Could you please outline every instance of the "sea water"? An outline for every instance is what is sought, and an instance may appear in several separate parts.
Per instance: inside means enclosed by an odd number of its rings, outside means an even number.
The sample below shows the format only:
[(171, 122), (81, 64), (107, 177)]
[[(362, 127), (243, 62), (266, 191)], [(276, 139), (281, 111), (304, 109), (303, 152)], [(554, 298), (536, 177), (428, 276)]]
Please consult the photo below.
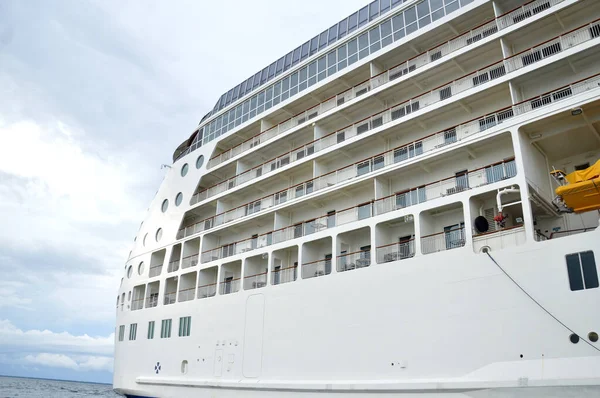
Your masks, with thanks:
[(112, 391), (112, 385), (54, 380), (23, 378), (4, 377), (0, 376), (0, 398), (13, 398), (17, 397), (28, 398), (44, 398), (48, 397), (53, 398), (95, 397), (100, 398), (106, 397), (113, 398), (120, 396)]

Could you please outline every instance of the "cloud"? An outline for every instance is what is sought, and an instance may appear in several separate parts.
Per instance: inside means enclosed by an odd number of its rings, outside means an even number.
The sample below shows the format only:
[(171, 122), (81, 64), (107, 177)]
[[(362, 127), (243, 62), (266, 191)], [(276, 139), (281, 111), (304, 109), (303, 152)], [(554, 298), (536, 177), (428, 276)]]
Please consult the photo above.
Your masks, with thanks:
[(30, 330), (24, 331), (18, 328), (10, 321), (5, 319), (0, 321), (0, 346), (4, 352), (39, 352), (83, 354), (112, 355), (114, 347), (114, 333), (106, 337), (92, 337), (86, 334), (80, 335), (73, 335), (67, 332), (60, 332), (58, 333), (47, 330)]
[(25, 360), (33, 364), (41, 365), (45, 366), (65, 368), (76, 370), (80, 367), (72, 358), (62, 354), (58, 354), (43, 353), (35, 355), (26, 355)]

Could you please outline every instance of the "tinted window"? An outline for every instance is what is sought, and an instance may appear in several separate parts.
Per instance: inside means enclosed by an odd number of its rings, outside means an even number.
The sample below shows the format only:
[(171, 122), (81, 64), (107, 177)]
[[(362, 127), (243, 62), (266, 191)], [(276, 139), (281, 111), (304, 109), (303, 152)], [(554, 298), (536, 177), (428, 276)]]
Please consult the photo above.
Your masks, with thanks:
[(283, 57), (277, 61), (276, 72), (276, 74), (278, 74), (282, 72), (283, 70), (284, 61), (284, 57)]
[(369, 20), (372, 20), (376, 18), (379, 14), (379, 0), (374, 0), (369, 6)]
[(302, 45), (301, 59), (303, 60), (307, 58), (309, 54), (309, 50), (310, 42), (307, 42)]
[(354, 13), (356, 14), (352, 14), (348, 19), (348, 33), (350, 33), (357, 29), (358, 23), (358, 13)]
[(585, 284), (586, 289), (595, 288), (599, 287), (598, 275), (595, 261), (594, 254), (592, 251), (581, 252), (580, 254), (583, 273)]
[(301, 48), (299, 47), (293, 51), (292, 64), (293, 65), (294, 65), (299, 62), (300, 58), (300, 52)]
[(360, 10), (359, 13), (358, 26), (360, 27), (366, 24), (368, 20), (368, 6), (366, 6)]
[(570, 288), (572, 291), (581, 290), (585, 287), (583, 285), (583, 281), (579, 259), (579, 254), (571, 254), (566, 256), (568, 275), (570, 284)]
[(310, 46), (310, 55), (312, 55), (317, 52), (318, 46), (319, 36), (315, 36), (311, 41)]
[(319, 49), (321, 49), (325, 47), (328, 43), (327, 44), (328, 31), (325, 31), (321, 33), (319, 39)]
[(276, 63), (275, 62), (269, 66), (268, 79), (271, 79), (275, 74)]
[(406, 25), (408, 25), (414, 22), (416, 22), (416, 13), (415, 8), (414, 6), (405, 10), (404, 13), (405, 21)]
[(329, 29), (329, 30), (328, 37), (329, 35), (328, 42), (330, 44), (337, 40), (337, 25), (335, 25)]
[(291, 65), (292, 61), (292, 52), (291, 52), (285, 56), (284, 69), (285, 70), (289, 69)]
[(347, 23), (347, 19), (343, 19), (338, 25), (338, 37), (341, 38), (345, 36), (347, 32), (347, 28), (348, 24)]

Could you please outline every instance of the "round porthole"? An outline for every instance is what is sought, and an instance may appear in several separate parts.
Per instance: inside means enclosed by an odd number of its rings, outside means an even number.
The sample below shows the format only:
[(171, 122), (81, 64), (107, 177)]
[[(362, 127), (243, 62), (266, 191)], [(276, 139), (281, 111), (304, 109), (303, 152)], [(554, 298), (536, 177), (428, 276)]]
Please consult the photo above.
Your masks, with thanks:
[(189, 168), (189, 165), (186, 163), (182, 166), (181, 171), (181, 176), (184, 177), (185, 177), (188, 172)]
[(589, 340), (594, 343), (598, 341), (598, 334), (595, 332), (590, 332), (588, 335)]
[(204, 157), (205, 156), (201, 155), (197, 158), (196, 163), (196, 168), (199, 169), (202, 167), (204, 161)]
[(167, 211), (169, 203), (168, 199), (166, 199), (162, 202), (161, 209), (164, 214)]
[(145, 263), (141, 262), (140, 263), (138, 266), (138, 274), (141, 275), (143, 274), (144, 270), (144, 264)]
[(175, 201), (175, 205), (178, 206), (182, 203), (183, 197), (182, 193), (180, 191), (176, 196)]
[(128, 268), (127, 273), (127, 277), (130, 278), (131, 278), (133, 270), (131, 264)]
[(580, 339), (578, 335), (576, 334), (571, 334), (570, 336), (570, 340), (573, 344), (577, 344), (578, 343)]
[(143, 240), (143, 244), (144, 248), (146, 246), (146, 242), (148, 234), (146, 233), (144, 236)]
[(161, 240), (163, 232), (162, 228), (159, 228), (156, 233), (155, 237), (157, 242), (159, 242)]
[(188, 369), (188, 362), (187, 360), (183, 360), (181, 364), (181, 372), (182, 374), (186, 374)]

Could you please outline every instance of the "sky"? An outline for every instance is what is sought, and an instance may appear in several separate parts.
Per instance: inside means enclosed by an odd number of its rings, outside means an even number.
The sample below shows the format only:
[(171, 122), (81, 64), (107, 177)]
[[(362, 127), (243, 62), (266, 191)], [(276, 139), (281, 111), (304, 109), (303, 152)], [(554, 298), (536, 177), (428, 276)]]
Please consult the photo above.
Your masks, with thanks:
[(173, 150), (193, 132), (202, 116), (212, 109), (220, 95), (365, 4), (366, 0), (252, 0), (209, 1), (205, 0), (85, 0), (2, 0), (0, 10), (0, 374), (111, 383), (112, 377), (116, 293), (134, 236), (164, 175), (159, 165), (170, 163)]

